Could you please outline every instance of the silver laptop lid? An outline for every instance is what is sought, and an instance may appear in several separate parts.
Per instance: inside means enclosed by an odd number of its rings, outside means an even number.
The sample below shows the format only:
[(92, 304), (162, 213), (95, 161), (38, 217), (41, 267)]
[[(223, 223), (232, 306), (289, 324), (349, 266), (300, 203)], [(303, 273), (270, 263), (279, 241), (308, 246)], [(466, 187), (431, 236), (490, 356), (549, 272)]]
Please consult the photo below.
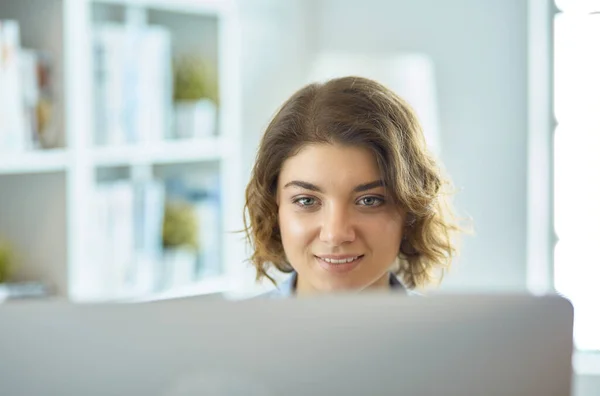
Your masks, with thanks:
[(573, 310), (570, 304), (560, 297), (500, 296), (441, 296), (426, 298), (404, 298), (392, 295), (358, 295), (285, 300), (254, 300), (241, 302), (181, 300), (147, 304), (113, 305), (72, 305), (64, 303), (15, 303), (0, 306), (0, 394), (7, 395), (288, 395), (457, 395), (565, 396), (570, 394)]

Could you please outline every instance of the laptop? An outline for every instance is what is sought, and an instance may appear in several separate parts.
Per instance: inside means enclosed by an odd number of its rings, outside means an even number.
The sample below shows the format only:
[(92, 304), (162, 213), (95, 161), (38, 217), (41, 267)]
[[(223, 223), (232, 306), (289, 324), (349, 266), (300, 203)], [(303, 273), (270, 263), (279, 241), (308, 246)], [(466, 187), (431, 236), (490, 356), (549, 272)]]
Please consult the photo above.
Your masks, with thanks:
[(438, 296), (421, 298), (405, 298), (394, 295), (363, 294), (291, 299), (255, 299), (243, 301), (181, 299), (154, 303), (77, 305), (64, 302), (23, 302), (0, 305), (0, 395), (82, 395), (93, 396), (126, 395), (186, 396), (373, 395), (403, 395), (568, 396), (571, 390), (573, 309), (568, 301), (558, 296), (501, 295)]

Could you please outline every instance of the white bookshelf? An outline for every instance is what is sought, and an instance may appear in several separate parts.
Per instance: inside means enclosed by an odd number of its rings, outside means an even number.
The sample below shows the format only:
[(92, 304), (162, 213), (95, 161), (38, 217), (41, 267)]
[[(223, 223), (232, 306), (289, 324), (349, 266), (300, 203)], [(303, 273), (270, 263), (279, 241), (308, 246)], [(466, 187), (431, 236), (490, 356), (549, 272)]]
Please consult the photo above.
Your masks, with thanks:
[(205, 297), (217, 295), (218, 296), (227, 295), (233, 292), (231, 278), (227, 276), (217, 276), (205, 279), (192, 284), (183, 286), (162, 292), (148, 294), (141, 296), (123, 297), (120, 301), (127, 302), (152, 302), (173, 299), (194, 297), (199, 296)]
[[(237, 10), (232, 1), (224, 0), (26, 0), (0, 3), (1, 19), (16, 19), (20, 24), (23, 46), (50, 51), (56, 60), (56, 85), (60, 123), (61, 145), (55, 149), (0, 154), (0, 235), (14, 243), (23, 258), (23, 265), (19, 272), (23, 279), (47, 282), (56, 289), (58, 295), (80, 302), (96, 301), (98, 297), (89, 291), (84, 280), (97, 264), (90, 255), (94, 224), (89, 212), (100, 180), (99, 174), (125, 174), (127, 179), (154, 177), (181, 172), (193, 174), (218, 173), (222, 186), (220, 192), (222, 236), (219, 248), (222, 271), (221, 275), (200, 279), (196, 284), (152, 294), (130, 296), (131, 300), (148, 300), (227, 292), (244, 283), (244, 243), (240, 235), (228, 231), (241, 230), (244, 187), (241, 151), (239, 29)], [(193, 47), (208, 53), (217, 66), (219, 91), (218, 130), (214, 137), (173, 140), (162, 140), (113, 146), (98, 146), (94, 143), (93, 68), (92, 33), (94, 24), (103, 21), (127, 23), (132, 17), (147, 23), (162, 25), (173, 31), (174, 53)], [(27, 231), (35, 227), (34, 237)], [(115, 295), (114, 300), (123, 300), (122, 296)]]
[(129, 145), (114, 147), (105, 147), (95, 148), (92, 152), (93, 164), (96, 166), (113, 166), (134, 165), (142, 163), (167, 165), (170, 164), (218, 161), (226, 159), (231, 149), (232, 143), (228, 140), (220, 138), (206, 138), (204, 139), (193, 139), (178, 141), (171, 141), (151, 144)]
[(63, 172), (68, 169), (69, 153), (66, 149), (59, 148), (40, 151), (33, 151), (21, 153), (3, 153), (0, 159), (0, 175), (19, 174), (31, 174), (42, 173)]
[(215, 0), (134, 0), (92, 0), (99, 4), (104, 4), (135, 7), (190, 14), (209, 15), (222, 16), (232, 11), (232, 3), (228, 1)]

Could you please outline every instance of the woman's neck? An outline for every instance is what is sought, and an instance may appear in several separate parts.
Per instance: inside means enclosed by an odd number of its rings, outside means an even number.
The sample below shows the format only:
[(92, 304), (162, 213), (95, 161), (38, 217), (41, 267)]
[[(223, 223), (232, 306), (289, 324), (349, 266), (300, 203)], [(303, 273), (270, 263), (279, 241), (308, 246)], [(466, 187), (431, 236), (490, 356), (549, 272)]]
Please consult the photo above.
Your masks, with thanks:
[[(329, 292), (344, 291), (351, 292), (362, 291), (387, 290), (391, 288), (390, 283), (390, 275), (388, 271), (378, 279), (376, 281), (365, 287), (360, 289), (336, 290)], [(294, 295), (302, 296), (325, 293), (327, 292), (320, 290), (316, 288), (298, 274), (294, 288)]]

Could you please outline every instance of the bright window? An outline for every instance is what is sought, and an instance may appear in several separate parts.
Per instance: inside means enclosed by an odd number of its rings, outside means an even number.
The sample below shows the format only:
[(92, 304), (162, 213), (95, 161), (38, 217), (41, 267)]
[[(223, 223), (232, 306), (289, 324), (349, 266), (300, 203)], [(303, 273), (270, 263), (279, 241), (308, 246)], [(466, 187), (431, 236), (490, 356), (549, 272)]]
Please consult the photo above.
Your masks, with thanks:
[(554, 114), (557, 123), (554, 136), (554, 225), (558, 241), (554, 251), (554, 277), (556, 290), (570, 299), (575, 307), (574, 337), (576, 346), (583, 350), (600, 350), (600, 12), (600, 1), (555, 0), (559, 11), (554, 18)]

